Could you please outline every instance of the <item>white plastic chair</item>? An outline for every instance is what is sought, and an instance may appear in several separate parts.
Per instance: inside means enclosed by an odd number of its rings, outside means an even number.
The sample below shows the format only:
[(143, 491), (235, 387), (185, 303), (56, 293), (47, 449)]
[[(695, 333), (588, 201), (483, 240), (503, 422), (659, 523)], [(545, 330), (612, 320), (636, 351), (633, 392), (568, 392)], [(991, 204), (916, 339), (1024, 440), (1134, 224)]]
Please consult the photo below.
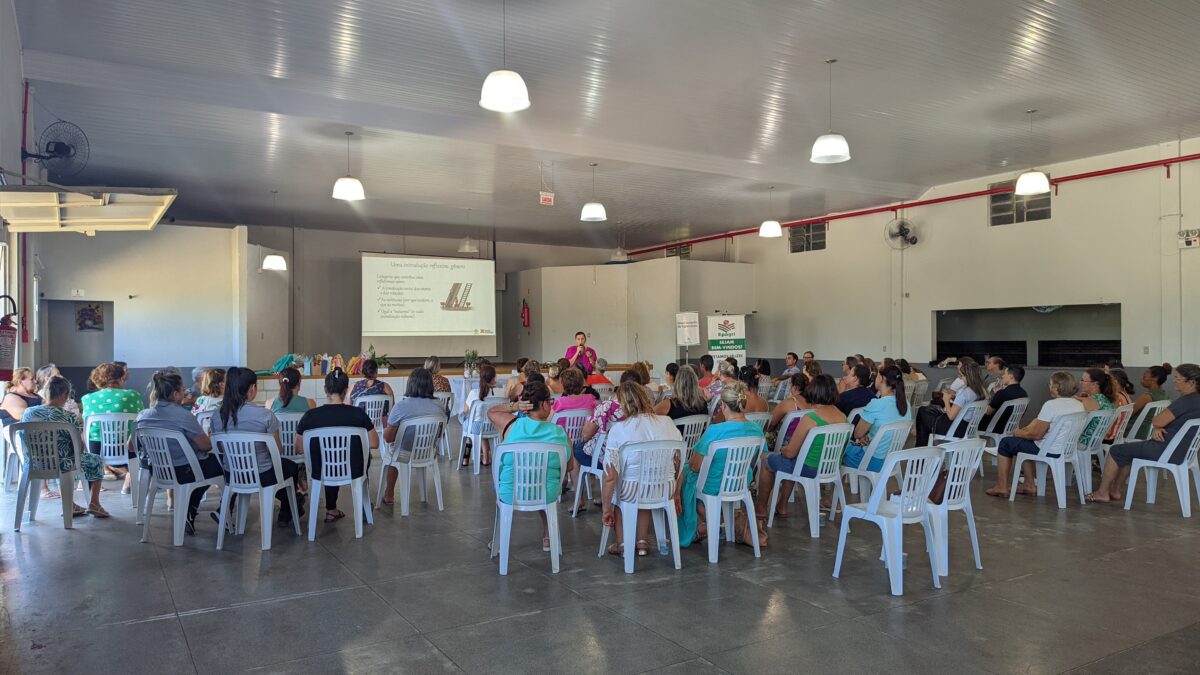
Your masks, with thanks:
[[(413, 470), (421, 470), (420, 487), (422, 501), (427, 502), (427, 478), (432, 470), (433, 485), (439, 512), (444, 509), (437, 454), (438, 439), (442, 436), (446, 420), (436, 416), (423, 416), (406, 420), (399, 425), (395, 439), (384, 451), (376, 497), (375, 508), (380, 508), (384, 491), (384, 483), (387, 467), (395, 467), (398, 473), (397, 481), (401, 492), (400, 497), (401, 516), (409, 516)], [(413, 431), (411, 449), (402, 450), (400, 446), (409, 430)]]
[(774, 383), (768, 378), (760, 378), (758, 382), (757, 389), (760, 396), (765, 399), (769, 400), (775, 389)]
[(600, 487), (598, 489), (602, 491), (606, 450), (607, 432), (598, 432), (594, 438), (594, 451), (591, 466), (579, 465), (574, 494), (572, 510), (572, 518), (578, 517), (578, 511), (582, 493), (586, 485), (587, 499), (592, 500), (591, 482), (586, 482), (585, 477), (589, 475), (595, 477)]
[(553, 413), (550, 421), (564, 429), (572, 446), (582, 438), (582, 433), (584, 425), (592, 414), (590, 410), (568, 410)]
[[(1146, 469), (1146, 504), (1155, 503), (1159, 469), (1166, 470), (1174, 477), (1183, 517), (1191, 518), (1191, 496), (1189, 486), (1190, 481), (1194, 481), (1198, 500), (1200, 500), (1200, 467), (1197, 463), (1197, 456), (1200, 449), (1200, 419), (1192, 419), (1178, 429), (1158, 460), (1133, 459), (1129, 485), (1126, 493), (1125, 510), (1130, 510), (1139, 471)], [(1191, 436), (1182, 463), (1176, 464), (1169, 461), (1182, 442), (1190, 434)]]
[[(715, 441), (708, 448), (696, 484), (696, 499), (704, 504), (707, 530), (708, 558), (710, 563), (717, 563), (721, 517), (725, 516), (725, 539), (730, 542), (735, 541), (734, 524), (735, 505), (739, 503), (744, 505), (751, 523), (750, 529), (755, 558), (761, 557), (757, 526), (754, 520), (755, 506), (749, 490), (749, 477), (750, 471), (762, 448), (763, 438), (758, 436), (747, 436)], [(714, 457), (721, 451), (725, 451), (725, 462), (717, 495), (709, 495), (703, 492)]]
[[(821, 484), (832, 484), (834, 488), (831, 516), (846, 502), (839, 469), (844, 451), (853, 431), (853, 427), (848, 422), (815, 427), (809, 431), (798, 454), (794, 473), (777, 472), (770, 497), (767, 526), (772, 528), (780, 487), (784, 481), (791, 481), (799, 484), (803, 489), (807, 507), (811, 538), (819, 538), (819, 503)], [(801, 475), (804, 459), (817, 439), (822, 439), (822, 448), (816, 476), (810, 478)]]
[[(17, 453), (21, 460), (14, 524), (14, 531), (19, 533), (27, 502), (30, 522), (35, 521), (42, 481), (59, 478), (60, 487), (72, 487), (72, 491), (61, 490), (64, 529), (72, 529), (74, 508), (73, 491), (75, 471), (81, 471), (80, 462), (82, 443), (79, 431), (74, 425), (60, 422), (16, 422), (5, 426), (6, 441)], [(73, 448), (73, 464), (75, 470), (64, 472), (60, 470), (58, 443), (60, 433), (66, 433), (70, 437)]]
[(1110, 431), (1113, 431), (1112, 436), (1112, 441), (1102, 444), (1099, 449), (1099, 459), (1101, 467), (1103, 468), (1109, 446), (1123, 443), (1133, 418), (1133, 403), (1116, 408), (1114, 416), (1115, 420)]
[(593, 389), (600, 395), (602, 402), (611, 399), (614, 393), (615, 389), (613, 384), (600, 384), (592, 385)]
[[(434, 392), (434, 396), (442, 405), (448, 422), (452, 414), (453, 406), (453, 392)], [(442, 432), (439, 438), (439, 452), (444, 457), (449, 457), (450, 450), (449, 441), (449, 423), (442, 426)]]
[[(457, 469), (461, 469), (467, 438), (472, 441), (472, 455), (473, 473), (478, 475), (480, 471), (483, 440), (495, 440), (499, 438), (499, 433), (488, 419), (487, 411), (496, 403), (489, 402), (490, 398), (485, 400), (472, 402), (466, 421), (463, 427), (458, 456), (456, 463)], [(493, 466), (496, 461), (493, 456)]]
[(1170, 405), (1171, 401), (1167, 400), (1149, 402), (1137, 416), (1133, 423), (1128, 428), (1127, 434), (1121, 442), (1135, 442), (1149, 440), (1149, 434), (1143, 437), (1138, 433), (1147, 420), (1151, 420)]
[[(615, 504), (621, 509), (622, 525), (621, 539), (624, 547), (624, 565), (626, 573), (633, 573), (636, 550), (637, 517), (640, 510), (652, 511), (660, 551), (666, 543), (662, 527), (664, 516), (669, 529), (675, 569), (682, 569), (678, 533), (678, 521), (673, 499), (676, 475), (675, 466), (676, 457), (682, 458), (685, 450), (684, 443), (677, 441), (644, 441), (625, 445), (620, 449), (621, 466), (615, 467), (618, 474), (618, 487), (613, 497)], [(640, 474), (637, 481), (627, 478), (626, 467), (634, 454), (638, 455)], [(611, 528), (603, 526), (598, 555), (604, 557)]]
[(5, 425), (0, 424), (0, 443), (3, 447), (3, 452), (4, 458), (2, 479), (5, 491), (10, 491), (12, 487), (13, 482), (19, 478), (20, 465), (22, 461), (20, 455), (12, 443), (8, 442), (8, 438)]
[(98, 427), (100, 442), (100, 453), (103, 463), (112, 466), (125, 466), (130, 475), (130, 483), (132, 500), (131, 505), (136, 510), (140, 510), (140, 481), (139, 461), (134, 452), (134, 457), (129, 457), (130, 450), (137, 447), (136, 414), (128, 413), (93, 414), (84, 419), (84, 438), (91, 438), (90, 430), (94, 427)]
[[(997, 449), (1001, 440), (1011, 435), (1019, 427), (1029, 403), (1029, 398), (1020, 398), (1007, 401), (996, 411), (987, 427), (978, 431), (976, 436), (984, 440), (984, 451), (993, 457), (993, 465), (996, 461)], [(981, 476), (983, 476), (982, 460), (978, 469)], [(1000, 419), (1004, 419), (1004, 425), (999, 425)], [(995, 445), (988, 445), (989, 441)]]
[[(283, 476), (279, 449), (276, 444), (274, 434), (241, 432), (220, 432), (212, 435), (212, 442), (221, 459), (228, 478), (222, 492), (216, 550), (222, 550), (229, 514), (230, 501), (234, 494), (241, 495), (237, 502), (237, 534), (244, 534), (251, 494), (259, 495), (261, 538), (261, 550), (271, 550), (275, 494), (278, 490), (285, 489), (290, 504), (293, 526), (298, 537), (302, 534), (299, 519), (299, 513), (294, 480)], [(277, 480), (276, 485), (262, 486), (257, 457), (256, 445), (260, 443), (265, 444), (271, 456), (272, 467)]]
[(757, 413), (744, 413), (747, 420), (758, 425), (761, 430), (765, 431), (766, 425), (770, 422), (771, 414), (767, 412), (761, 412)]
[(945, 434), (931, 434), (929, 438), (930, 445), (962, 439), (977, 438), (979, 426), (987, 405), (987, 401), (982, 399), (973, 402), (962, 407)]
[(939, 473), (944, 455), (944, 448), (932, 446), (898, 451), (889, 455), (882, 470), (885, 475), (890, 475), (902, 466), (901, 493), (897, 498), (889, 499), (887, 484), (881, 482), (874, 487), (868, 502), (852, 504), (844, 508), (833, 577), (839, 577), (850, 522), (856, 518), (870, 521), (880, 527), (883, 535), (883, 557), (888, 571), (892, 596), (903, 595), (903, 525), (920, 523), (925, 533), (926, 547), (929, 555), (934, 588), (940, 588), (937, 548), (933, 535), (932, 517), (928, 495)]
[(361, 396), (354, 400), (354, 405), (363, 408), (374, 425), (377, 433), (382, 434), (386, 425), (387, 412), (394, 403), (392, 396), (384, 394), (369, 395)]
[(1086, 441), (1081, 436), (1077, 444), (1075, 456), (1072, 460), (1076, 468), (1075, 473), (1077, 480), (1082, 481), (1080, 496), (1083, 504), (1083, 494), (1092, 492), (1092, 476), (1091, 459), (1094, 455), (1100, 459), (1100, 466), (1103, 467), (1105, 452), (1103, 440), (1113, 425), (1117, 414), (1117, 409), (1099, 409), (1089, 413), (1084, 425), (1085, 430), (1096, 420), (1096, 426), (1094, 431)]
[[(1038, 496), (1044, 496), (1046, 487), (1044, 478), (1046, 467), (1050, 470), (1054, 481), (1057, 501), (1060, 509), (1066, 509), (1066, 464), (1071, 463), (1076, 474), (1077, 486), (1081, 503), (1084, 503), (1084, 483), (1080, 463), (1075, 461), (1076, 448), (1087, 417), (1087, 412), (1077, 412), (1060, 416), (1052, 422), (1046, 436), (1056, 440), (1052, 443), (1043, 443), (1036, 454), (1020, 452), (1014, 457), (1009, 499), (1015, 501), (1017, 485), (1021, 475), (1022, 464), (1026, 461), (1033, 461), (1039, 464), (1038, 470), (1037, 491)], [(1085, 469), (1090, 472), (1090, 466)]]
[(910, 400), (911, 402), (909, 407), (912, 411), (928, 402), (927, 393), (928, 395), (929, 383), (927, 379), (914, 382), (910, 386), (906, 382), (906, 391), (911, 391)]
[(771, 403), (780, 403), (788, 394), (790, 383), (790, 377), (775, 384), (771, 394), (768, 400)]
[[(306, 455), (314, 452), (314, 443), (321, 458), (321, 478), (310, 476), (308, 526), (308, 541), (315, 541), (316, 537), (318, 505), (323, 486), (350, 486), (352, 500), (356, 538), (363, 537), (363, 520), (373, 525), (367, 476), (367, 467), (370, 455), (370, 445), (368, 431), (360, 427), (326, 427), (307, 431), (303, 437), (306, 447), (302, 449)], [(353, 476), (350, 454), (354, 437), (358, 438), (363, 456), (363, 475)], [(308, 465), (313, 466), (313, 457), (308, 457)]]
[(942, 503), (930, 505), (935, 537), (938, 547), (939, 576), (948, 576), (948, 519), (950, 511), (961, 511), (965, 515), (977, 570), (982, 568), (977, 533), (969, 489), (976, 466), (982, 462), (985, 441), (981, 439), (963, 439), (940, 446), (945, 452), (943, 464), (947, 471), (947, 476)]
[[(492, 464), (492, 476), (496, 497), (496, 514), (489, 558), (500, 556), (499, 574), (507, 576), (513, 514), (517, 512), (529, 512), (544, 511), (546, 518), (551, 550), (551, 565), (553, 573), (558, 573), (561, 553), (557, 508), (562, 492), (561, 485), (552, 485), (547, 489), (547, 475), (549, 471), (549, 459), (552, 454), (558, 454), (561, 475), (565, 475), (568, 454), (565, 446), (555, 443), (502, 443), (497, 446)], [(513, 479), (513, 503), (505, 504), (499, 498), (499, 472), (503, 455), (512, 455), (511, 468)]]
[(881, 478), (881, 473), (870, 471), (869, 466), (873, 457), (878, 454), (885, 442), (887, 446), (882, 456), (885, 457), (893, 452), (902, 450), (910, 435), (914, 423), (910, 420), (898, 420), (880, 426), (875, 432), (870, 443), (864, 450), (862, 459), (857, 467), (851, 467), (841, 463), (840, 470), (841, 476), (850, 478), (850, 490), (852, 494), (859, 494), (860, 485), (864, 482), (868, 485), (864, 493), (868, 493)]
[(701, 414), (687, 416), (675, 419), (674, 424), (679, 430), (682, 436), (686, 449), (684, 461), (689, 457), (692, 449), (698, 440), (706, 430), (710, 420), (709, 416)]
[(291, 460), (299, 464), (306, 464), (304, 449), (295, 447), (296, 430), (303, 413), (275, 413), (279, 423), (279, 434), (282, 446), (280, 450), (280, 456)]
[[(183, 543), (187, 511), (191, 493), (197, 488), (214, 485), (221, 486), (225, 485), (224, 476), (205, 478), (191, 444), (181, 432), (149, 428), (139, 429), (139, 444), (146, 451), (151, 471), (151, 481), (145, 493), (142, 543), (149, 542), (149, 529), (157, 493), (161, 490), (174, 490), (177, 507), (173, 515), (173, 544), (180, 547)], [(188, 483), (179, 483), (170, 449), (172, 441), (181, 448), (195, 481)]]

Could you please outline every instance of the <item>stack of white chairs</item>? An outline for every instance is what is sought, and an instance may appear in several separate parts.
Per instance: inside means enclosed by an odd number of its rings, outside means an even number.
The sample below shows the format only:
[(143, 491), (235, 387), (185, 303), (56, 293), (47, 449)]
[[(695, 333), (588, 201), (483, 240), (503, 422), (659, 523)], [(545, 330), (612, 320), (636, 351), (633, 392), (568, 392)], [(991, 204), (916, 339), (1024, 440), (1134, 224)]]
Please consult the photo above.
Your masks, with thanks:
[[(376, 497), (375, 507), (379, 508), (382, 502), (386, 469), (391, 466), (397, 469), (400, 494), (401, 517), (408, 516), (412, 484), (412, 475), (415, 470), (421, 470), (420, 487), (422, 501), (427, 502), (427, 480), (431, 473), (439, 512), (444, 509), (436, 448), (446, 423), (445, 419), (434, 416), (423, 416), (403, 421), (398, 428), (394, 442), (381, 452), (383, 462)], [(400, 446), (410, 431), (413, 439), (410, 450), (402, 450)]]
[[(366, 468), (370, 453), (369, 436), (367, 430), (357, 427), (326, 427), (306, 432), (304, 442), (308, 447), (303, 449), (306, 455), (316, 452), (320, 454), (321, 475), (319, 479), (310, 475), (308, 526), (308, 539), (313, 542), (316, 537), (318, 506), (323, 487), (350, 485), (356, 538), (363, 537), (363, 521), (373, 525), (373, 521)], [(357, 477), (353, 476), (350, 454), (355, 437), (359, 440), (362, 455), (363, 475)], [(308, 458), (310, 467), (315, 463), (315, 455)]]
[[(237, 502), (237, 535), (244, 534), (249, 509), (250, 495), (259, 495), (261, 539), (261, 550), (270, 550), (272, 540), (275, 492), (285, 489), (293, 517), (292, 522), (296, 535), (301, 535), (297, 497), (293, 479), (283, 477), (279, 448), (275, 445), (275, 434), (242, 432), (220, 432), (212, 435), (212, 441), (228, 477), (222, 492), (216, 550), (222, 550), (229, 516), (230, 503), (234, 494), (241, 495)], [(257, 459), (257, 444), (265, 444), (271, 456), (272, 466), (277, 482), (269, 486), (262, 485)], [(180, 502), (177, 511), (186, 511), (186, 502)]]
[[(225, 482), (222, 476), (205, 478), (191, 444), (181, 432), (158, 429), (144, 428), (139, 430), (139, 443), (146, 452), (151, 468), (151, 479), (145, 497), (143, 532), (141, 542), (149, 542), (149, 531), (156, 495), (161, 490), (173, 490), (177, 505), (173, 517), (173, 545), (179, 546), (183, 545), (187, 510), (191, 493), (197, 488), (214, 485), (223, 486)], [(171, 444), (176, 444), (181, 450), (195, 480), (187, 484), (178, 481), (170, 448)]]
[(1072, 460), (1075, 466), (1075, 476), (1081, 483), (1079, 492), (1082, 505), (1084, 501), (1084, 494), (1092, 492), (1092, 457), (1098, 457), (1102, 468), (1106, 453), (1103, 440), (1115, 421), (1118, 409), (1099, 409), (1089, 413), (1084, 424), (1085, 430), (1095, 422), (1094, 432), (1086, 439), (1082, 438), (1082, 434), (1076, 446), (1075, 456)]
[(139, 461), (134, 453), (134, 457), (129, 457), (130, 450), (137, 447), (136, 415), (131, 413), (93, 414), (84, 419), (84, 438), (90, 438), (90, 432), (93, 427), (97, 428), (100, 439), (100, 453), (103, 463), (110, 466), (125, 466), (130, 475), (130, 483), (132, 499), (132, 507), (136, 512), (140, 511), (141, 484), (139, 466)]
[(902, 449), (911, 433), (914, 423), (910, 420), (898, 420), (880, 426), (873, 435), (870, 443), (864, 450), (863, 456), (857, 468), (844, 465), (840, 466), (841, 476), (849, 478), (850, 490), (851, 494), (858, 494), (862, 483), (867, 484), (863, 494), (869, 493), (873, 486), (882, 479), (881, 473), (868, 470), (873, 457), (881, 451), (886, 443), (886, 449), (882, 452), (883, 457)]
[[(673, 498), (676, 478), (675, 463), (677, 458), (682, 458), (685, 447), (681, 441), (645, 441), (623, 445), (620, 452), (621, 465), (615, 467), (618, 474), (618, 487), (612, 499), (621, 512), (621, 539), (624, 549), (624, 568), (626, 573), (633, 574), (636, 551), (637, 516), (640, 510), (650, 510), (653, 516), (659, 548), (663, 549), (667, 542), (663, 528), (664, 518), (668, 526), (675, 569), (681, 568), (678, 528), (678, 521)], [(626, 468), (636, 453), (641, 472), (637, 480), (629, 479)], [(610, 527), (603, 526), (598, 555), (605, 556)]]
[(1083, 489), (1086, 484), (1081, 476), (1083, 468), (1090, 473), (1090, 467), (1079, 467), (1080, 463), (1075, 461), (1076, 449), (1081, 434), (1084, 429), (1087, 413), (1082, 411), (1059, 416), (1052, 422), (1046, 436), (1055, 442), (1044, 442), (1036, 454), (1020, 452), (1014, 458), (1009, 498), (1014, 501), (1023, 463), (1027, 461), (1037, 462), (1037, 496), (1044, 496), (1046, 487), (1045, 472), (1048, 467), (1054, 480), (1057, 501), (1060, 509), (1066, 509), (1066, 479), (1067, 463), (1071, 464), (1075, 472), (1081, 503), (1084, 496)]
[(942, 503), (930, 505), (935, 537), (938, 547), (939, 576), (948, 576), (948, 562), (949, 512), (961, 511), (966, 518), (977, 570), (982, 568), (979, 545), (969, 488), (976, 466), (982, 462), (985, 441), (981, 439), (963, 439), (940, 446), (945, 452), (943, 464), (947, 474)]
[[(532, 512), (541, 511), (545, 513), (550, 543), (551, 567), (553, 573), (558, 573), (561, 544), (557, 514), (557, 508), (562, 492), (560, 485), (552, 485), (547, 489), (547, 479), (551, 455), (558, 455), (560, 472), (565, 473), (567, 465), (567, 451), (563, 445), (552, 443), (501, 443), (496, 449), (492, 464), (492, 476), (496, 497), (496, 514), (489, 558), (499, 556), (499, 575), (507, 575), (513, 516), (514, 512)], [(503, 503), (499, 497), (499, 472), (502, 459), (505, 455), (511, 455), (510, 466), (513, 483), (513, 503)]]
[(387, 413), (393, 404), (393, 398), (386, 394), (369, 395), (361, 396), (354, 400), (354, 404), (363, 408), (374, 425), (377, 433), (382, 434), (386, 426)]
[[(747, 436), (713, 442), (709, 447), (700, 470), (696, 485), (696, 499), (704, 504), (707, 530), (708, 558), (710, 563), (718, 563), (719, 532), (722, 515), (725, 521), (725, 539), (730, 542), (735, 542), (734, 523), (734, 512), (737, 504), (744, 505), (751, 524), (750, 529), (755, 558), (761, 557), (757, 525), (754, 518), (755, 506), (750, 492), (749, 476), (752, 465), (759, 456), (763, 442), (761, 437)], [(709, 495), (703, 492), (714, 456), (723, 451), (726, 455), (717, 495)]]
[[(978, 430), (977, 436), (984, 441), (984, 451), (993, 457), (993, 466), (996, 462), (997, 449), (1001, 440), (1011, 435), (1019, 426), (1029, 404), (1029, 398), (1020, 398), (1007, 401), (993, 415), (987, 428)], [(982, 460), (978, 469), (981, 476), (983, 475)], [(988, 445), (989, 440), (994, 445)], [(1004, 425), (999, 424), (1003, 419)]]
[[(73, 496), (74, 476), (79, 467), (82, 448), (82, 443), (79, 432), (72, 424), (49, 422), (17, 422), (5, 426), (6, 441), (21, 459), (17, 498), (14, 521), (14, 531), (19, 533), (27, 502), (30, 522), (35, 521), (42, 481), (58, 479), (60, 484), (64, 528), (72, 529), (74, 505)], [(59, 434), (69, 435), (73, 448), (75, 470), (61, 472), (58, 447)]]
[[(834, 486), (831, 516), (846, 502), (839, 468), (845, 448), (852, 435), (853, 428), (848, 422), (815, 427), (809, 431), (799, 452), (793, 473), (776, 472), (768, 509), (768, 527), (772, 527), (780, 488), (784, 481), (796, 482), (802, 488), (807, 506), (811, 538), (819, 538), (819, 502), (821, 486), (827, 484)], [(816, 477), (807, 477), (801, 475), (804, 459), (812, 447), (819, 440), (823, 443)]]
[(978, 437), (978, 430), (987, 406), (987, 400), (978, 400), (962, 407), (945, 434), (931, 434), (929, 441), (932, 446), (940, 442), (948, 442), (964, 438), (969, 439)]
[(489, 398), (482, 401), (477, 400), (472, 403), (463, 426), (458, 457), (456, 464), (458, 469), (462, 469), (462, 462), (468, 438), (472, 443), (472, 455), (473, 473), (478, 475), (480, 471), (483, 440), (493, 440), (498, 439), (500, 434), (490, 422), (488, 418), (488, 410), (498, 403)]
[[(1131, 508), (1139, 472), (1145, 468), (1146, 474), (1146, 504), (1155, 503), (1159, 469), (1164, 470), (1174, 477), (1183, 517), (1191, 518), (1191, 496), (1190, 483), (1194, 481), (1198, 501), (1200, 498), (1200, 465), (1197, 458), (1200, 447), (1200, 419), (1195, 419), (1187, 422), (1180, 427), (1157, 460), (1133, 459), (1129, 484), (1126, 492), (1125, 511)], [(1182, 462), (1178, 464), (1172, 463), (1170, 459), (1186, 439), (1188, 442)]]
[(940, 588), (937, 548), (933, 535), (932, 511), (928, 496), (941, 468), (944, 452), (942, 447), (931, 446), (898, 451), (889, 455), (882, 470), (883, 475), (891, 475), (898, 467), (902, 468), (901, 491), (899, 496), (889, 500), (887, 482), (876, 483), (868, 502), (847, 505), (843, 514), (833, 577), (839, 577), (850, 522), (855, 519), (863, 519), (880, 526), (884, 541), (882, 558), (888, 571), (892, 595), (903, 595), (903, 525), (921, 524), (925, 534), (926, 546), (929, 555), (934, 588)]

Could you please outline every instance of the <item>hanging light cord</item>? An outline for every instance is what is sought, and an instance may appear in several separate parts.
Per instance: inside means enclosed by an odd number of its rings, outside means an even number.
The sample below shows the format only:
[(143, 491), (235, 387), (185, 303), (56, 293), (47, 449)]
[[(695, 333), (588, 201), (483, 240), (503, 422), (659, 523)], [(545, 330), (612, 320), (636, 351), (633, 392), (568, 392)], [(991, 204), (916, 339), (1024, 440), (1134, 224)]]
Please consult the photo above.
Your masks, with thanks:
[(837, 58), (825, 60), (828, 66), (828, 122), (829, 132), (832, 133), (832, 70), (833, 64), (837, 62)]
[(1030, 166), (1033, 167), (1033, 157), (1035, 146), (1033, 134), (1034, 130), (1033, 126), (1034, 120), (1034, 115), (1038, 112), (1037, 109), (1027, 109), (1026, 112), (1029, 119), (1029, 137), (1028, 135), (1030, 150)]
[(506, 56), (506, 0), (502, 0), (502, 63), (504, 68), (507, 69)]
[(773, 192), (776, 186), (769, 186), (769, 219), (774, 216), (773, 207)]
[(350, 137), (352, 136), (352, 132), (347, 131), (345, 133), (347, 141), (347, 175), (351, 175), (350, 164)]
[(590, 165), (592, 168), (592, 201), (595, 202), (595, 169), (597, 165), (596, 163), (591, 163)]

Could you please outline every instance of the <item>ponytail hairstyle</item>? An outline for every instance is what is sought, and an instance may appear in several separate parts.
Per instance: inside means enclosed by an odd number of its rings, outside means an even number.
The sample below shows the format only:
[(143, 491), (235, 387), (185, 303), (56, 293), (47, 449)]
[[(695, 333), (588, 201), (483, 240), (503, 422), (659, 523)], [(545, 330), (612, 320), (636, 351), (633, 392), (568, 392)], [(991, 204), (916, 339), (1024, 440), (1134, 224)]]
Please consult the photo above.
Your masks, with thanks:
[(363, 362), (362, 369), (362, 374), (364, 378), (370, 381), (377, 379), (378, 371), (378, 364), (372, 359), (368, 359)]
[(757, 391), (759, 378), (757, 367), (747, 365), (742, 366), (738, 374), (738, 379), (747, 386), (748, 391), (752, 390)]
[(1101, 368), (1089, 368), (1084, 371), (1093, 381), (1097, 383), (1100, 393), (1112, 403), (1115, 399), (1115, 395), (1113, 378)]
[(327, 396), (332, 395), (340, 396), (344, 401), (346, 392), (349, 388), (349, 378), (345, 372), (341, 367), (336, 367), (326, 375), (324, 383), (324, 390)]
[(797, 390), (800, 394), (803, 397), (811, 380), (803, 371), (792, 375), (789, 379), (789, 387)]
[(869, 367), (860, 363), (852, 369), (852, 373), (858, 383), (858, 386), (865, 387), (869, 387), (873, 385), (873, 377), (872, 372)]
[(1110, 368), (1109, 375), (1113, 379), (1114, 389), (1114, 393), (1121, 390), (1131, 397), (1135, 392), (1135, 388), (1126, 371), (1122, 368)]
[(901, 371), (905, 375), (909, 375), (913, 370), (911, 365), (906, 359), (902, 358), (897, 361), (897, 365)]
[(552, 399), (552, 394), (547, 385), (541, 382), (527, 382), (523, 388), (520, 396), (520, 400), (530, 403), (535, 411)]
[(1160, 366), (1151, 366), (1148, 370), (1151, 375), (1161, 387), (1164, 384), (1173, 371), (1173, 367), (1168, 363), (1164, 363)]
[(256, 386), (257, 378), (255, 372), (247, 368), (234, 366), (226, 370), (226, 385), (219, 413), (222, 429), (227, 431), (231, 425), (235, 427), (238, 423), (238, 410), (248, 402), (248, 393), (251, 387)]
[(484, 401), (490, 394), (495, 384), (496, 372), (495, 367), (490, 364), (485, 364), (479, 368), (479, 399)]
[(295, 390), (300, 386), (301, 380), (301, 375), (299, 370), (294, 367), (285, 367), (278, 375), (279, 383), (280, 387), (279, 398), (284, 408), (288, 405), (295, 395)]
[(880, 371), (879, 375), (884, 378), (886, 385), (894, 391), (896, 408), (899, 414), (903, 417), (908, 411), (908, 404), (905, 392), (905, 387), (904, 376), (901, 370), (896, 366), (886, 366)]
[(175, 394), (183, 388), (183, 383), (181, 374), (160, 370), (153, 374), (147, 391), (151, 406), (161, 401), (169, 402)]

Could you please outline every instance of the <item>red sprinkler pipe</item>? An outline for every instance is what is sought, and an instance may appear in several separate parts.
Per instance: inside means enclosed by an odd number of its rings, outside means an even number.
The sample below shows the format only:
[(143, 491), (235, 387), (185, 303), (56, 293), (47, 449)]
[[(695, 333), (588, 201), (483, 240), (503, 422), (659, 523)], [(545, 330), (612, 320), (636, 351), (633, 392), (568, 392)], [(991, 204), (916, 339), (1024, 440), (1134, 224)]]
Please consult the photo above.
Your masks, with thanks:
[[(785, 228), (844, 219), (854, 218), (888, 212), (894, 213), (902, 209), (909, 209), (1014, 191), (1012, 186), (957, 194), (904, 203), (894, 204), (849, 212), (829, 214), (818, 217), (786, 222), (780, 225)], [(1055, 187), (1063, 183), (1165, 166), (1169, 172), (1171, 165), (1200, 160), (1200, 153), (1177, 157), (1119, 166), (1060, 177), (1051, 180), (1051, 185)], [(629, 255), (640, 255), (658, 251), (675, 246), (696, 244), (719, 239), (730, 238), (757, 233), (758, 228), (749, 228), (654, 246), (631, 251)]]

